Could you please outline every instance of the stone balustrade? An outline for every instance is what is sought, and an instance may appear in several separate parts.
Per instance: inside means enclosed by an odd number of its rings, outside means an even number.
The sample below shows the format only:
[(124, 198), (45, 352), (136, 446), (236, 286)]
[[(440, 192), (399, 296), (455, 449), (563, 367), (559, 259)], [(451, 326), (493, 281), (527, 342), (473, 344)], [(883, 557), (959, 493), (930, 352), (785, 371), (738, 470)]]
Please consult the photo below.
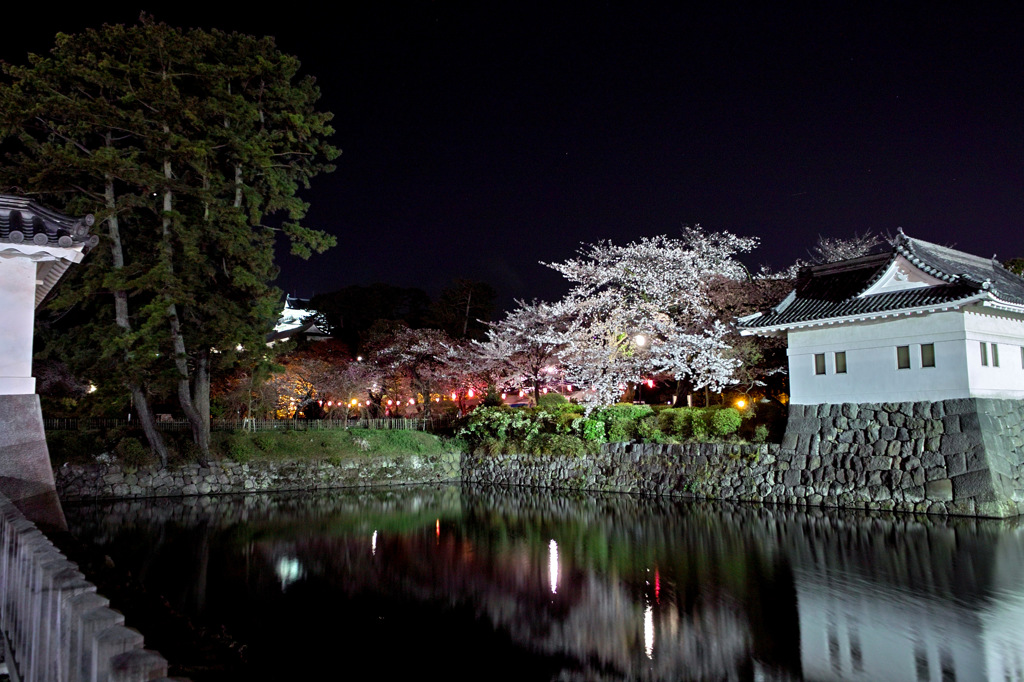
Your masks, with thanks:
[(123, 615), (109, 607), (109, 603), (70, 561), (5, 497), (0, 494), (0, 629), (2, 633), (5, 659), (11, 679), (23, 682), (142, 682), (148, 680), (167, 680), (167, 661), (157, 653), (144, 649), (143, 635), (125, 625)]

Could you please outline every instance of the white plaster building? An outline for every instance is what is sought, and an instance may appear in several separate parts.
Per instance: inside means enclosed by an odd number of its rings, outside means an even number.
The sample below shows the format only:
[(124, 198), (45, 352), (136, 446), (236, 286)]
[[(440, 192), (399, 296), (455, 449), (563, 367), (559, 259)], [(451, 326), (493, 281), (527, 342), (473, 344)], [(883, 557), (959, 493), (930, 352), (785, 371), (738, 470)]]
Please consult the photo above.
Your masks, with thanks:
[(87, 251), (98, 243), (98, 237), (88, 234), (94, 217), (75, 220), (24, 198), (0, 194), (0, 492), (16, 504), (29, 519), (45, 527), (66, 528), (64, 518), (57, 495), (44, 430), (39, 398), (35, 393), (35, 380), (32, 376), (32, 348), (35, 309), (46, 297), (71, 264), (80, 262)]
[(273, 330), (267, 337), (268, 346), (280, 341), (302, 338), (306, 340), (318, 341), (331, 338), (330, 334), (326, 332), (309, 318), (317, 312), (303, 307), (309, 303), (309, 299), (300, 299), (286, 294), (284, 307), (278, 321)]
[(786, 334), (792, 404), (910, 402), (975, 397), (1024, 399), (1024, 280), (1002, 267), (998, 262), (911, 238), (900, 232), (887, 250), (850, 260), (803, 268), (793, 291), (774, 309), (739, 319), (742, 334)]
[(0, 331), (0, 395), (30, 395), (35, 393), (35, 380), (32, 376), (32, 347), (35, 308), (40, 304), (71, 264), (81, 262), (85, 252), (97, 243), (98, 237), (88, 235), (93, 219), (75, 220), (44, 207), (28, 199), (0, 194), (0, 299), (3, 303)]

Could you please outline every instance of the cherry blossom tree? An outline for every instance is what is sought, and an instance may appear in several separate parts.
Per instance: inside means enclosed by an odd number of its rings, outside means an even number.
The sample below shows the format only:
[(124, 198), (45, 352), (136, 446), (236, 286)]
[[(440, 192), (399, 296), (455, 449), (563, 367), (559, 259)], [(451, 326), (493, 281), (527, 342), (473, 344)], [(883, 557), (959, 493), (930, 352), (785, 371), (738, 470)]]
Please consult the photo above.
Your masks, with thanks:
[(554, 329), (564, 329), (564, 322), (555, 312), (552, 305), (535, 300), (529, 303), (517, 299), (518, 307), (506, 314), (505, 318), (489, 325), (486, 340), (475, 344), (480, 357), (488, 364), (501, 383), (517, 389), (527, 385), (532, 389), (535, 403), (539, 403), (541, 387), (554, 374), (562, 374), (558, 354), (561, 349), (561, 344), (542, 340), (542, 336)]
[(566, 277), (574, 286), (564, 298), (551, 306), (551, 313), (565, 325), (547, 329), (536, 336), (540, 342), (556, 345), (568, 380), (590, 389), (585, 400), (590, 404), (614, 403), (628, 384), (639, 381), (649, 373), (664, 373), (694, 386), (719, 391), (730, 382), (738, 362), (726, 355), (728, 326), (716, 320), (708, 286), (715, 276), (736, 279), (749, 277), (745, 267), (735, 258), (738, 253), (748, 252), (757, 245), (757, 238), (743, 238), (728, 232), (707, 233), (697, 226), (685, 228), (680, 240), (658, 235), (621, 246), (605, 241), (581, 247), (578, 257), (561, 263), (544, 263)]

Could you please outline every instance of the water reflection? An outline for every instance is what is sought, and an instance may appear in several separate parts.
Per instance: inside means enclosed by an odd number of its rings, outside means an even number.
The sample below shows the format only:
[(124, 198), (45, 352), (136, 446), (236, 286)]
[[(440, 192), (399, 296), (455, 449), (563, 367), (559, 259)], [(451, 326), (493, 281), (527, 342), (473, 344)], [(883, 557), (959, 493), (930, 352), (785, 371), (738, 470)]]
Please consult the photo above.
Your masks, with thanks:
[(245, 679), (312, 679), (333, 666), (335, 677), (357, 674), (411, 677), (439, 665), (446, 679), (589, 680), (1024, 680), (1020, 641), (1024, 633), (1024, 527), (1020, 522), (795, 510), (614, 496), (576, 496), (497, 489), (440, 487), (305, 495), (253, 495), (71, 506), (66, 510), (72, 532), (102, 546), (153, 589), (201, 622), (221, 624), (250, 647)]

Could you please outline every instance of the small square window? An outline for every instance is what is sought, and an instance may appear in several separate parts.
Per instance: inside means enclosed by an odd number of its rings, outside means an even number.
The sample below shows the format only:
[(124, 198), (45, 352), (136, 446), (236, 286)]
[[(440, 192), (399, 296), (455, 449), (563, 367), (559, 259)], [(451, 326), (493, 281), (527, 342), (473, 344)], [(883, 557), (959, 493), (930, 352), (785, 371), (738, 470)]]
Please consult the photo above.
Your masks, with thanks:
[(986, 342), (980, 342), (981, 362), (982, 366), (988, 366), (989, 362), (988, 357), (988, 350)]
[(992, 367), (999, 367), (998, 345), (995, 343), (990, 344), (991, 348)]
[(921, 344), (921, 367), (935, 367), (935, 351), (933, 342), (926, 344)]
[(824, 375), (826, 372), (825, 357), (825, 353), (814, 354), (815, 372), (816, 375)]
[(835, 360), (835, 374), (844, 374), (847, 372), (846, 357), (846, 351), (836, 352), (834, 360)]
[(910, 369), (910, 357), (909, 346), (899, 346), (896, 348), (897, 354), (897, 365), (898, 369)]

